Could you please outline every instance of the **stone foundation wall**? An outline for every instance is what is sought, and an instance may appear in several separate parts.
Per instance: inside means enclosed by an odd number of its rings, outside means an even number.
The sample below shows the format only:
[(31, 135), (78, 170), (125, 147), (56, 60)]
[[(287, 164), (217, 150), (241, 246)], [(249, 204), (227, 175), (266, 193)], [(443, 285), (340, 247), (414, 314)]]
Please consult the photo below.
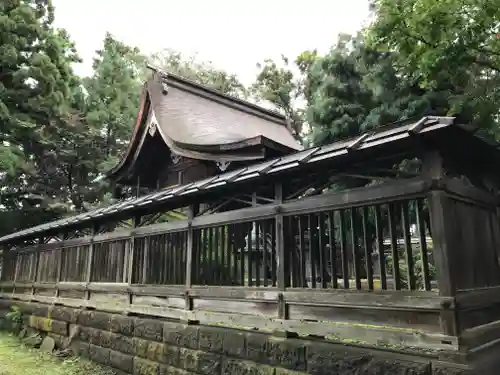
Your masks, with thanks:
[(115, 369), (118, 374), (151, 375), (297, 375), (305, 374), (316, 375), (336, 374), (343, 375), (394, 375), (398, 374), (419, 375), (474, 374), (463, 368), (423, 355), (411, 355), (313, 340), (282, 338), (267, 334), (217, 327), (190, 325), (150, 318), (119, 315), (98, 311), (13, 301), (0, 300), (1, 317), (10, 310), (11, 304), (18, 306), (24, 314), (25, 324), (32, 328), (50, 335), (60, 348), (70, 348), (78, 355)]

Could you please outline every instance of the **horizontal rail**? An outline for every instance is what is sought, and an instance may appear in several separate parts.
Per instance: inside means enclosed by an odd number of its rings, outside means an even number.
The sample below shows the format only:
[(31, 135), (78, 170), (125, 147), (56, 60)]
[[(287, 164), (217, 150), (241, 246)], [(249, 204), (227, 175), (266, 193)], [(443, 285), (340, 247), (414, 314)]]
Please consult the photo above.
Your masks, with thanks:
[(17, 251), (50, 250), (114, 240), (127, 239), (133, 236), (137, 238), (150, 235), (189, 230), (190, 224), (193, 229), (230, 224), (234, 224), (273, 218), (276, 214), (280, 213), (286, 216), (346, 208), (388, 203), (400, 200), (422, 197), (433, 188), (433, 181), (419, 177), (380, 185), (354, 189), (348, 191), (299, 199), (279, 204), (271, 204), (255, 207), (246, 208), (196, 217), (192, 221), (186, 220), (180, 220), (166, 223), (162, 223), (130, 229), (120, 229), (115, 231), (94, 236), (89, 236), (40, 245), (22, 249)]
[(130, 285), (123, 283), (94, 283), (72, 282), (48, 283), (21, 283), (1, 282), (0, 289), (11, 288), (26, 289), (30, 288), (41, 289), (119, 293), (127, 293), (144, 296), (173, 297), (188, 296), (198, 298), (216, 299), (226, 301), (275, 301), (284, 300), (285, 302), (309, 305), (365, 307), (385, 310), (404, 309), (437, 311), (444, 309), (455, 309), (454, 297), (443, 297), (434, 292), (379, 291), (375, 292), (350, 290), (311, 291), (305, 288), (286, 288), (283, 292), (275, 288), (234, 287), (206, 287), (196, 286), (189, 288), (182, 286)]
[[(4, 283), (0, 284), (0, 298), (60, 305), (76, 308), (91, 308), (118, 313), (139, 314), (186, 321), (195, 321), (201, 324), (235, 326), (239, 328), (266, 331), (283, 330), (296, 333), (355, 340), (369, 344), (378, 344), (381, 340), (390, 344), (439, 349), (457, 350), (457, 338), (441, 334), (439, 320), (440, 312), (454, 308), (453, 299), (430, 292), (362, 292), (348, 291), (314, 292), (310, 290), (289, 288), (283, 291), (272, 288), (265, 289), (242, 287), (219, 288), (201, 287), (136, 285), (101, 283)], [(283, 309), (289, 312), (283, 316), (278, 313)]]

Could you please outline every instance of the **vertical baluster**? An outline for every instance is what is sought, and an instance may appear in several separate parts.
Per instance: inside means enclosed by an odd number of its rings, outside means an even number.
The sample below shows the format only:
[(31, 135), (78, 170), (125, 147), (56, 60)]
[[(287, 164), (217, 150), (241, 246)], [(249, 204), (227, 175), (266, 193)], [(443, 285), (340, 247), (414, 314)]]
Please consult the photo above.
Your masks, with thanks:
[(340, 228), (340, 245), (341, 255), (342, 269), (343, 285), (344, 289), (349, 289), (349, 260), (347, 247), (346, 240), (346, 233), (345, 216), (345, 212), (343, 209), (339, 211), (340, 221), (339, 230)]
[(214, 277), (214, 285), (220, 285), (221, 283), (221, 274), (220, 251), (220, 242), (219, 237), (220, 227), (216, 227), (212, 229), (214, 230), (213, 237), (214, 260), (214, 266), (215, 268), (213, 273)]
[(236, 251), (239, 251), (239, 285), (244, 286), (245, 284), (245, 250), (244, 245), (242, 248), (242, 241), (241, 241), (245, 234), (244, 231), (244, 224), (240, 224), (237, 226), (237, 230), (238, 246), (236, 247)]
[(304, 253), (305, 239), (305, 231), (306, 225), (304, 216), (301, 215), (297, 217), (298, 235), (299, 233), (298, 244), (298, 248), (299, 254), (298, 258), (299, 268), (299, 287), (307, 287), (306, 274), (306, 258)]
[(387, 282), (386, 263), (384, 247), (383, 226), (381, 208), (378, 204), (375, 207), (375, 224), (377, 247), (379, 255), (380, 280), (380, 282), (382, 291), (387, 289)]
[(416, 290), (416, 282), (414, 270), (414, 264), (412, 247), (411, 242), (411, 237), (409, 223), (410, 225), (410, 220), (408, 206), (409, 202), (407, 201), (401, 203), (402, 208), (401, 212), (402, 216), (402, 225), (406, 259), (407, 270), (407, 274), (408, 290)]
[(227, 285), (228, 273), (229, 268), (227, 264), (226, 258), (228, 257), (226, 256), (227, 250), (227, 239), (226, 230), (227, 226), (223, 225), (220, 229), (220, 250), (221, 254), (220, 259), (221, 270), (220, 277), (220, 281), (221, 285)]
[(333, 212), (329, 211), (328, 214), (328, 221), (327, 225), (328, 225), (327, 229), (328, 233), (329, 249), (329, 256), (331, 267), (331, 285), (334, 289), (338, 288), (337, 271), (337, 267), (336, 265), (337, 261), (336, 246), (335, 237), (334, 216)]
[(368, 207), (362, 207), (362, 218), (363, 240), (363, 244), (365, 252), (365, 262), (367, 278), (368, 286), (369, 291), (374, 289), (373, 273), (372, 252), (372, 243), (369, 237), (368, 228)]
[(319, 216), (319, 220), (318, 243), (318, 250), (319, 264), (321, 281), (321, 288), (326, 288), (327, 286), (326, 279), (325, 274), (326, 276), (325, 267), (326, 269), (325, 260), (325, 246), (324, 242), (325, 226), (325, 214), (320, 212)]
[(309, 235), (308, 239), (310, 271), (311, 273), (311, 287), (316, 289), (316, 265), (317, 261), (315, 255), (317, 254), (316, 249), (316, 243), (315, 239), (316, 231), (316, 223), (313, 214), (308, 214), (308, 227)]
[(396, 214), (395, 204), (389, 204), (389, 212), (388, 210), (389, 218), (389, 227), (390, 231), (391, 247), (393, 267), (394, 289), (397, 290), (401, 290), (401, 282), (399, 262), (399, 257), (397, 240), (396, 223), (395, 212)]
[(249, 223), (248, 222), (247, 239), (247, 246), (248, 267), (247, 265), (248, 271), (248, 286), (253, 286), (253, 270), (254, 260), (252, 244), (252, 235), (253, 227), (254, 223), (253, 222)]
[(272, 286), (277, 286), (277, 266), (276, 245), (276, 227), (275, 222), (271, 221), (270, 220), (271, 225), (270, 229), (271, 233), (271, 239), (272, 237), (271, 244), (272, 242), (271, 251), (271, 260), (272, 276), (271, 274), (272, 280)]
[(260, 243), (260, 221), (256, 221), (255, 224), (255, 270), (256, 286), (260, 288), (261, 282), (261, 267), (262, 253)]
[(355, 284), (356, 289), (359, 290), (361, 289), (360, 264), (359, 253), (357, 248), (358, 240), (357, 235), (356, 220), (357, 208), (351, 208), (350, 213), (351, 238), (352, 246), (353, 266), (354, 270)]
[(262, 227), (263, 255), (263, 286), (266, 287), (268, 286), (269, 277), (268, 262), (269, 255), (268, 252), (268, 243), (267, 239), (268, 233), (267, 227), (268, 225), (268, 221), (266, 220), (261, 222)]
[(423, 286), (426, 291), (431, 291), (431, 283), (429, 269), (429, 265), (427, 249), (427, 244), (425, 231), (425, 227), (423, 215), (423, 202), (419, 199), (416, 203), (417, 229), (419, 236), (420, 251), (422, 266), (422, 270)]

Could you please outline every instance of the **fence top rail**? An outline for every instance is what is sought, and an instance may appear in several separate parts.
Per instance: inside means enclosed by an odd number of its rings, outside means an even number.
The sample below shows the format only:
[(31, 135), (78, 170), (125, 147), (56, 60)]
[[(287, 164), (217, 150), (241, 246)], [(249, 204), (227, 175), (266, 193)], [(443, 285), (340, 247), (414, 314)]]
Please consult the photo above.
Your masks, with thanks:
[(271, 219), (278, 213), (288, 216), (328, 211), (387, 203), (423, 197), (432, 189), (435, 184), (432, 180), (418, 177), (414, 178), (344, 191), (294, 200), (279, 204), (271, 204), (194, 217), (192, 220), (181, 220), (170, 222), (154, 224), (142, 227), (116, 230), (112, 232), (49, 243), (26, 247), (15, 251), (18, 252), (27, 252), (52, 250), (87, 245), (91, 243), (95, 243), (124, 240), (132, 237), (137, 238), (158, 234), (175, 233), (187, 231), (190, 226), (195, 229)]
[[(41, 225), (1, 237), (0, 244), (12, 242), (27, 238), (32, 238), (57, 230), (61, 231), (69, 227), (80, 226), (91, 223), (97, 220), (109, 219), (126, 213), (132, 215), (137, 212), (159, 206), (184, 204), (197, 201), (203, 196), (207, 196), (236, 183), (240, 186), (247, 182), (257, 180), (265, 176), (274, 179), (279, 179), (285, 173), (292, 173), (300, 174), (311, 168), (322, 168), (327, 164), (333, 166), (340, 162), (344, 164), (370, 156), (399, 154), (402, 152), (411, 153), (421, 149), (423, 138), (435, 140), (438, 134), (440, 139), (450, 147), (451, 143), (465, 140), (477, 146), (477, 138), (473, 135), (468, 133), (466, 127), (456, 124), (454, 117), (425, 117), (416, 122), (408, 122), (378, 129), (353, 138), (339, 141), (326, 146), (312, 148), (276, 159), (225, 173), (219, 175), (183, 185), (165, 189), (134, 199), (127, 200), (95, 210)], [(477, 152), (481, 151), (481, 155), (495, 153), (495, 157), (500, 161), (500, 152), (495, 145), (490, 145), (485, 141), (481, 141), (481, 146)], [(436, 147), (436, 142), (429, 142), (429, 147)], [(452, 139), (455, 134), (457, 139)], [(447, 133), (445, 137), (443, 131)], [(249, 186), (254, 184), (245, 184)]]

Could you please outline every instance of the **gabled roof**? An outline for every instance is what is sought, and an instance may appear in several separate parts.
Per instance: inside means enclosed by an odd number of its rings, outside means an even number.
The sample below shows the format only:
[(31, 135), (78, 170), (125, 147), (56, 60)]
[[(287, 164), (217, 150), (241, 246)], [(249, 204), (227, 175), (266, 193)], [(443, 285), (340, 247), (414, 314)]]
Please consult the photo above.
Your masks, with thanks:
[[(263, 148), (274, 149), (281, 155), (297, 151), (302, 148), (292, 134), (283, 115), (221, 93), (180, 77), (155, 70), (152, 76), (144, 85), (139, 109), (131, 140), (127, 149), (119, 164), (106, 174), (111, 178), (128, 173), (134, 168), (135, 162), (152, 137), (157, 133), (171, 152), (184, 157), (203, 160), (224, 161), (258, 160), (264, 157)], [(169, 155), (158, 155), (166, 159)]]
[(467, 150), (466, 158), (479, 168), (483, 165), (490, 163), (500, 166), (500, 151), (497, 144), (489, 143), (471, 134), (472, 129), (454, 122), (454, 117), (428, 117), (419, 121), (380, 129), (349, 139), (339, 141), (326, 146), (313, 148), (218, 175), (183, 185), (165, 189), (133, 199), (122, 201), (112, 205), (27, 229), (1, 237), (0, 243), (18, 240), (23, 238), (36, 236), (46, 232), (57, 231), (62, 232), (65, 228), (83, 225), (88, 225), (92, 222), (125, 214), (132, 216), (134, 212), (170, 203), (174, 206), (180, 207), (210, 194), (217, 192), (234, 184), (245, 185), (249, 191), (264, 176), (281, 181), (287, 173), (308, 175), (313, 169), (323, 171), (342, 166), (349, 168), (353, 161), (363, 161), (370, 162), (380, 156), (397, 155), (415, 156), (415, 151), (422, 150), (423, 141), (430, 148), (451, 150), (459, 156)]

